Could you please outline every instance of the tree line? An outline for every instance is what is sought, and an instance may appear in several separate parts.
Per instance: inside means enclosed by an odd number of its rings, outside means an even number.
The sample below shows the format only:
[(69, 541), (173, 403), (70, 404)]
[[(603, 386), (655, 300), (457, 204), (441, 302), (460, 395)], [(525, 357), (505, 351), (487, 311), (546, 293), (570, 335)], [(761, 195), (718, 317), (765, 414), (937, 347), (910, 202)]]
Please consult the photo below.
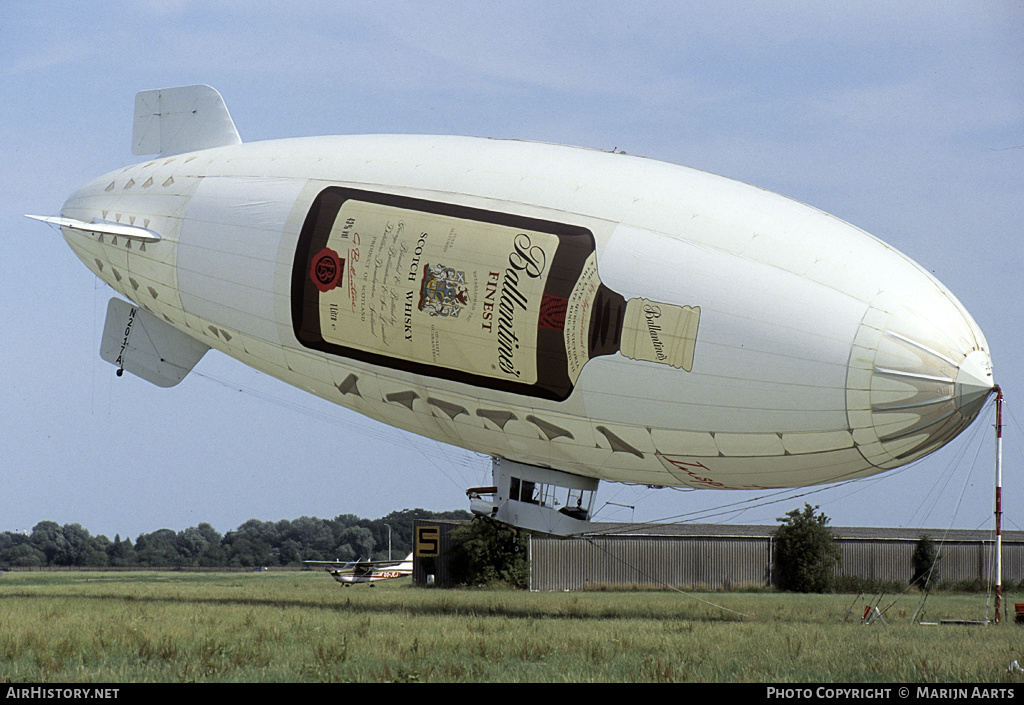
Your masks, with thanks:
[(112, 541), (104, 535), (93, 536), (78, 523), (60, 525), (52, 521), (38, 522), (30, 533), (0, 532), (0, 567), (78, 566), (83, 567), (253, 567), (300, 566), (304, 560), (379, 560), (388, 558), (389, 528), (392, 558), (404, 558), (412, 549), (414, 519), (469, 520), (472, 516), (466, 511), (432, 512), (421, 509), (403, 509), (378, 519), (365, 519), (352, 515), (340, 515), (332, 519), (309, 517), (272, 522), (251, 519), (223, 536), (207, 522), (179, 531), (164, 529), (139, 535), (134, 542), (117, 534)]

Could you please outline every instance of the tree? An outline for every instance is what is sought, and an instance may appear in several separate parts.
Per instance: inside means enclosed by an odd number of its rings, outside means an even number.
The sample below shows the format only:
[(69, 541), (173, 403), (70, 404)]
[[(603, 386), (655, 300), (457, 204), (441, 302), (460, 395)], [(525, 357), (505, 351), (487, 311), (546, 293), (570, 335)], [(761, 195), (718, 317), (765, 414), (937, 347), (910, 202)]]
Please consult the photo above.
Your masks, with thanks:
[(134, 553), (138, 565), (150, 567), (175, 567), (183, 565), (183, 560), (175, 546), (177, 535), (173, 530), (166, 528), (146, 534), (140, 534), (136, 541)]
[(841, 556), (841, 550), (828, 526), (829, 518), (822, 513), (817, 513), (818, 507), (806, 504), (803, 510), (792, 510), (784, 517), (776, 519), (783, 524), (774, 531), (776, 578), (778, 586), (783, 590), (808, 593), (813, 592), (822, 593), (831, 589), (834, 577), (835, 565)]
[(449, 568), (453, 582), (474, 586), (483, 586), (502, 583), (514, 588), (525, 589), (529, 587), (529, 561), (520, 541), (519, 530), (508, 526), (485, 520), (474, 520), (452, 531), (451, 537), (452, 545), (448, 552)]
[(368, 559), (372, 557), (374, 545), (374, 537), (370, 529), (362, 526), (352, 526), (342, 529), (337, 536), (337, 544), (334, 551), (343, 560), (351, 560)]
[(936, 566), (938, 555), (934, 541), (927, 534), (922, 534), (916, 543), (912, 557), (913, 575), (909, 584), (918, 586), (922, 590), (929, 591), (938, 583), (940, 575)]
[(45, 556), (45, 565), (62, 565), (67, 553), (68, 545), (60, 525), (52, 521), (41, 521), (34, 526), (30, 537), (31, 545)]
[(42, 521), (35, 526), (29, 539), (30, 544), (45, 556), (45, 564), (59, 566), (106, 565), (106, 545), (110, 540), (91, 537), (88, 531), (79, 524), (74, 523), (61, 526), (51, 521)]
[[(55, 564), (62, 565), (74, 565), (79, 566), (88, 565), (87, 556), (91, 537), (88, 531), (78, 523), (64, 524), (60, 531), (64, 539), (64, 549)], [(105, 551), (103, 557), (105, 561)]]
[(46, 564), (46, 557), (42, 551), (32, 544), (28, 535), (20, 533), (3, 532), (0, 536), (0, 566), (15, 566), (19, 567), (42, 566)]
[(115, 539), (107, 548), (107, 552), (108, 564), (112, 566), (124, 567), (135, 564), (135, 551), (133, 542), (129, 539), (122, 540), (119, 534), (115, 534)]
[(174, 545), (180, 560), (180, 566), (193, 566), (205, 565), (204, 560), (213, 545), (219, 546), (221, 538), (214, 530), (210, 535), (212, 528), (209, 524), (200, 524), (200, 527), (190, 527), (177, 533), (174, 540)]
[(90, 536), (84, 550), (80, 553), (78, 565), (93, 567), (106, 567), (109, 563), (109, 554), (112, 543), (105, 535)]
[(227, 553), (223, 546), (223, 537), (208, 523), (204, 522), (199, 524), (197, 528), (200, 534), (206, 540), (206, 546), (199, 558), (199, 565), (205, 567), (214, 567), (226, 565), (227, 561)]
[(304, 516), (291, 521), (286, 540), (291, 540), (302, 547), (299, 556), (288, 561), (317, 560), (331, 560), (335, 557), (330, 556), (335, 545), (334, 534), (328, 521), (311, 517)]

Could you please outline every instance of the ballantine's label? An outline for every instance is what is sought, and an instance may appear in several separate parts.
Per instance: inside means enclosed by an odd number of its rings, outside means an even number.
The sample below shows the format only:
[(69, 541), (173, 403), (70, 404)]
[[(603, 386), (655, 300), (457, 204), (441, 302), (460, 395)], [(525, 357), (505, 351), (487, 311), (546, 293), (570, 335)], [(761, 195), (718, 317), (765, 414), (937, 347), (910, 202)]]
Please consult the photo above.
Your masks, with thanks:
[(531, 384), (537, 380), (537, 334), (550, 262), (559, 246), (559, 236), (497, 224), (352, 199), (343, 202), (324, 247), (313, 256), (309, 277), (320, 293), (318, 306), (320, 330), (324, 342), (470, 373)]

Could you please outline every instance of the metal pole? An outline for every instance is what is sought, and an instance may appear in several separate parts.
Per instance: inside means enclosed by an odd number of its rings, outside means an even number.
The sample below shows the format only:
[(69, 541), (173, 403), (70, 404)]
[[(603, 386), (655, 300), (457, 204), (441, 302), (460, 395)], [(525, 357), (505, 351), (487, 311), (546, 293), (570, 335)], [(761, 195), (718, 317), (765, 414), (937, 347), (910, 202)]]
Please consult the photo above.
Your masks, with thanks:
[(1001, 569), (1001, 514), (1002, 456), (1002, 411), (1003, 395), (1001, 390), (997, 385), (996, 390), (996, 452), (995, 465), (996, 469), (995, 510), (995, 524), (996, 528), (995, 551), (996, 588), (995, 603), (995, 624), (1001, 624), (1002, 596)]

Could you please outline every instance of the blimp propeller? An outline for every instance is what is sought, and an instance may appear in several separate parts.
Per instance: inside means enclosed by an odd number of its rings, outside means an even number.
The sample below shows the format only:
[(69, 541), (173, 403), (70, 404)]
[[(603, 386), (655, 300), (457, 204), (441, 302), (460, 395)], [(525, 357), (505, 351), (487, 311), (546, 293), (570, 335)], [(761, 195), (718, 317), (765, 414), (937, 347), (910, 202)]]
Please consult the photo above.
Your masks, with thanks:
[(619, 153), (519, 141), (424, 135), (354, 135), (242, 143), (220, 94), (204, 85), (141, 92), (136, 101), (133, 152), (161, 156), (98, 178), (68, 197), (59, 217), (39, 217), (58, 228), (87, 267), (126, 299), (109, 307), (102, 357), (161, 386), (175, 385), (210, 347), (330, 401), (391, 425), (494, 457), (493, 485), (469, 491), (473, 512), (526, 528), (563, 535), (586, 531), (599, 481), (719, 489), (798, 487), (867, 476), (907, 464), (943, 446), (971, 423), (994, 387), (989, 346), (972, 317), (943, 285), (916, 263), (879, 240), (826, 213), (764, 190), (697, 170)]

